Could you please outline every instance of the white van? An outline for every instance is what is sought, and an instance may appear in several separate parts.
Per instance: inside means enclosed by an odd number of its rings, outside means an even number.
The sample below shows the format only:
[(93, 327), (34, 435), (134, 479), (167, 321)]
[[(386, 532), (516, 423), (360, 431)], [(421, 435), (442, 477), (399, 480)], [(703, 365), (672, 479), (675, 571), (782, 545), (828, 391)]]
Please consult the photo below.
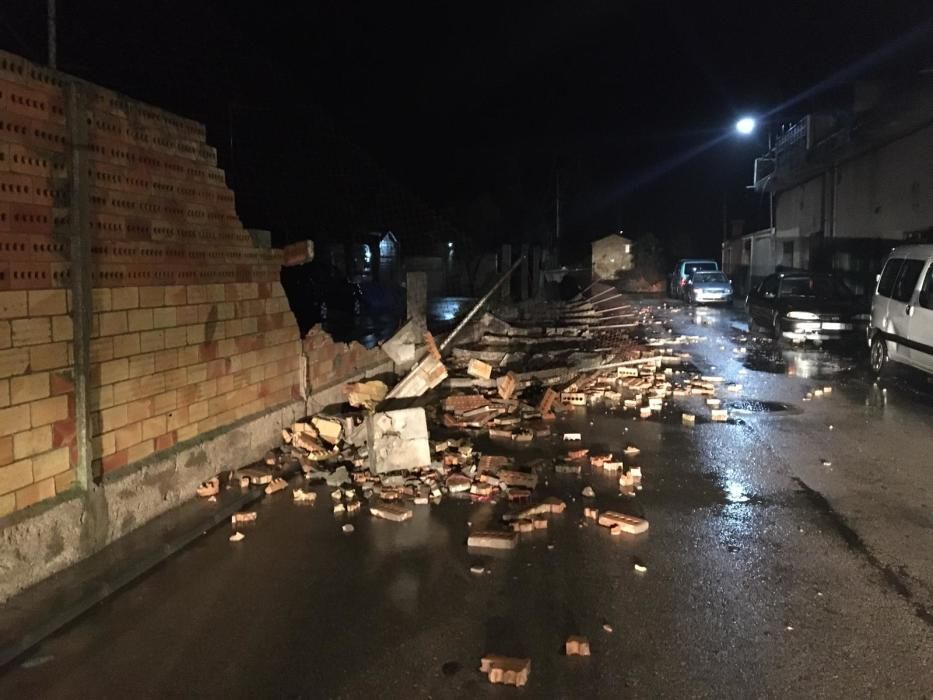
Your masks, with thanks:
[(933, 245), (911, 245), (894, 249), (888, 257), (881, 272), (872, 301), (871, 318), (868, 334), (871, 368), (879, 374), (890, 360), (933, 373)]

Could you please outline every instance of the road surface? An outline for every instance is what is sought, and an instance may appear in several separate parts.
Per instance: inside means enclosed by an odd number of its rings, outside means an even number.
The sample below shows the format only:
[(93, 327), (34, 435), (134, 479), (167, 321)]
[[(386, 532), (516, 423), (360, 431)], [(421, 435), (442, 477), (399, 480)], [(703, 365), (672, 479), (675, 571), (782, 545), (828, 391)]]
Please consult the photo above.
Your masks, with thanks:
[[(748, 339), (739, 312), (676, 306), (660, 312), (673, 332), (703, 337), (686, 348), (701, 370), (744, 385), (735, 398), (749, 400), (729, 424), (681, 425), (680, 414), (699, 400), (680, 400), (659, 419), (635, 420), (629, 415), (592, 408), (558, 424), (561, 430), (583, 432), (585, 444), (618, 450), (629, 440), (640, 446), (645, 489), (634, 499), (623, 498), (609, 475), (550, 476), (544, 491), (568, 499), (569, 508), (512, 552), (480, 557), (465, 548), (467, 531), (498, 520), (495, 507), (445, 500), (440, 506), (417, 508), (414, 520), (398, 524), (358, 515), (353, 534), (344, 535), (324, 496), (314, 507), (300, 507), (281, 494), (260, 503), (258, 521), (239, 544), (228, 543), (229, 529), (219, 527), (46, 642), (0, 677), (0, 698), (137, 697), (473, 698), (478, 697), (933, 697), (933, 381), (904, 371), (874, 387), (859, 350), (782, 349), (769, 341)], [(592, 484), (598, 506), (643, 514), (651, 523), (647, 535), (615, 537), (582, 519), (581, 488)], [(523, 690), (490, 685), (477, 669), (486, 652), (532, 658), (531, 681)], [(591, 658), (563, 657), (562, 642), (570, 634), (586, 635), (594, 652)], [(807, 391), (829, 386), (833, 393), (804, 402)], [(633, 569), (634, 556), (648, 565), (643, 575)], [(470, 574), (476, 562), (488, 567), (488, 575)]]

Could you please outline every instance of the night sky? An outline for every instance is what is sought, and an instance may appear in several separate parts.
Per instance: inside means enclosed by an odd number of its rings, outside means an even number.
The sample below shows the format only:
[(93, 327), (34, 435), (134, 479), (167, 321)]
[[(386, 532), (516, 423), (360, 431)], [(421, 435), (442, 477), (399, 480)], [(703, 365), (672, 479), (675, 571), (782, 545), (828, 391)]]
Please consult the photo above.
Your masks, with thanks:
[[(933, 46), (930, 32), (902, 47), (897, 38), (929, 19), (929, 3), (903, 0), (792, 3), (615, 1), (425, 3), (347, 2), (268, 3), (221, 0), (83, 3), (59, 0), (60, 66), (67, 71), (204, 122), (238, 194), (240, 214), (247, 225), (273, 229), (276, 240), (345, 235), (361, 227), (394, 227), (404, 240), (404, 217), (373, 203), (387, 181), (440, 214), (477, 242), (540, 240), (553, 232), (555, 178), (562, 179), (564, 239), (579, 244), (619, 228), (636, 238), (652, 232), (675, 254), (714, 254), (721, 239), (724, 195), (730, 217), (747, 218), (750, 226), (767, 223), (766, 208), (743, 187), (751, 181), (752, 159), (764, 149), (765, 134), (746, 140), (724, 138), (698, 156), (667, 171), (678, 155), (717, 139), (743, 112), (767, 113), (883, 45), (899, 50), (866, 68), (862, 76), (910, 71), (924, 64), (926, 47)], [(44, 1), (6, 0), (0, 8), (0, 47), (39, 61), (45, 58)], [(772, 122), (797, 118), (812, 108), (845, 103), (846, 89), (832, 86), (777, 113)]]

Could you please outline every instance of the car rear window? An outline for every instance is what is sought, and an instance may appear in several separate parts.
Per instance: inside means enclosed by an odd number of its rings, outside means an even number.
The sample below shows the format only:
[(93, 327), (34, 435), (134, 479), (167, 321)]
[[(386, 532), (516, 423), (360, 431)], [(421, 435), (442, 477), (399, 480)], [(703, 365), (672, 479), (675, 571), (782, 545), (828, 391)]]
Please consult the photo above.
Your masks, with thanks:
[(881, 274), (877, 290), (878, 295), (890, 298), (893, 290), (895, 281), (900, 270), (904, 260), (900, 258), (894, 258), (887, 261)]
[(899, 275), (895, 283), (891, 298), (900, 302), (906, 303), (910, 301), (921, 272), (924, 266), (924, 261), (920, 260), (906, 259), (901, 267)]
[(720, 272), (703, 272), (701, 271), (694, 274), (693, 277), (694, 282), (699, 282), (708, 283), (712, 282), (717, 283), (725, 283), (727, 280), (724, 274)]
[(690, 275), (698, 271), (718, 271), (718, 264), (711, 261), (709, 262), (697, 262), (685, 263), (684, 268), (685, 274)]
[(824, 299), (849, 299), (853, 294), (842, 281), (831, 277), (793, 277), (781, 279), (780, 288), (780, 297), (802, 297)]

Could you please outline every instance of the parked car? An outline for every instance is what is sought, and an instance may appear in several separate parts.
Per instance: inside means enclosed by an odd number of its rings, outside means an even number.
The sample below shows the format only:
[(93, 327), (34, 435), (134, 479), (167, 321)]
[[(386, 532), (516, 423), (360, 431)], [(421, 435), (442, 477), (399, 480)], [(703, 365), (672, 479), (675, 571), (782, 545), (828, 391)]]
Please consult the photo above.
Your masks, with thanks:
[(733, 296), (733, 289), (731, 281), (722, 272), (702, 271), (695, 271), (688, 279), (684, 289), (684, 296), (689, 304), (715, 303), (731, 303)]
[(768, 329), (778, 339), (785, 338), (795, 341), (815, 340), (820, 341), (854, 337), (857, 332), (866, 327), (868, 319), (867, 309), (860, 308), (859, 300), (841, 279), (831, 274), (796, 272), (792, 273), (776, 273), (767, 277), (749, 293), (746, 303), (750, 326)]
[(669, 296), (673, 298), (684, 298), (684, 289), (690, 276), (697, 271), (719, 271), (719, 265), (715, 260), (697, 259), (682, 259), (677, 264), (669, 279), (668, 288)]
[(933, 373), (933, 245), (914, 245), (897, 248), (889, 255), (879, 276), (871, 307), (871, 321), (868, 329), (871, 369), (880, 374), (890, 360)]

